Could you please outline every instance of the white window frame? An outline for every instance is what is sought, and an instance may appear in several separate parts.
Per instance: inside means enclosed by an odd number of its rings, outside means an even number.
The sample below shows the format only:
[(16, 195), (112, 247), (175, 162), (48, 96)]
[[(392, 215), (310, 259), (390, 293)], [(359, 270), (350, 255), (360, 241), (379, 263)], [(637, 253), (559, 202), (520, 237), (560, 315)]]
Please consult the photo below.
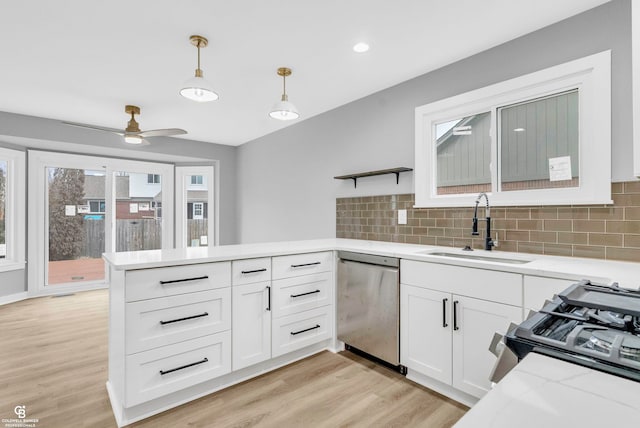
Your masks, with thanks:
[(208, 216), (207, 229), (207, 235), (208, 246), (214, 246), (218, 245), (218, 236), (217, 232), (219, 228), (218, 220), (219, 216), (218, 205), (216, 198), (219, 193), (218, 187), (219, 179), (217, 175), (219, 169), (215, 166), (176, 166), (175, 169), (175, 205), (176, 209), (175, 212), (176, 248), (186, 248), (187, 226), (187, 187), (192, 185), (188, 177), (192, 175), (207, 175), (207, 190), (208, 202), (207, 210)]
[(5, 237), (6, 251), (5, 258), (0, 259), (0, 272), (4, 272), (23, 269), (25, 268), (25, 222), (26, 216), (25, 211), (26, 207), (25, 194), (26, 183), (25, 152), (4, 148), (0, 148), (0, 159), (7, 162), (6, 190), (5, 195)]
[[(193, 202), (192, 209), (192, 218), (195, 219), (204, 219), (204, 203), (202, 202)], [(198, 216), (196, 213), (196, 207), (200, 208), (199, 209), (200, 213)]]
[[(492, 114), (491, 136), (492, 140), (491, 155), (492, 190), (489, 194), (493, 206), (612, 204), (611, 195), (611, 54), (609, 50), (473, 91), (418, 107), (415, 112), (415, 207), (438, 207), (471, 206), (475, 194), (438, 195), (436, 187), (436, 165), (435, 124), (488, 111)], [(514, 191), (498, 191), (499, 171), (495, 167), (498, 154), (497, 109), (501, 107), (570, 90), (579, 89), (579, 186), (571, 188), (534, 189)]]
[[(203, 186), (204, 184), (203, 175), (193, 175), (191, 176), (190, 185), (195, 186)], [(193, 178), (199, 178), (200, 183), (196, 182), (197, 183), (192, 182), (194, 181)], [(198, 181), (197, 179), (196, 181)]]

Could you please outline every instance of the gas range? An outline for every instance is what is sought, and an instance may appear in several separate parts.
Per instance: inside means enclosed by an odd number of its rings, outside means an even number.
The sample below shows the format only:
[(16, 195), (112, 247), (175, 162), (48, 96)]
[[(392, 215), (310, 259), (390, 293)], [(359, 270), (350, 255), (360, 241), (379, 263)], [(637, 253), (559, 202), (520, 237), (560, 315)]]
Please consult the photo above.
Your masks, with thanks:
[(506, 345), (522, 360), (530, 351), (554, 357), (634, 380), (640, 381), (640, 291), (621, 288), (615, 284), (611, 286), (582, 281), (571, 286), (546, 303), (543, 308), (521, 324), (509, 330), (505, 337)]

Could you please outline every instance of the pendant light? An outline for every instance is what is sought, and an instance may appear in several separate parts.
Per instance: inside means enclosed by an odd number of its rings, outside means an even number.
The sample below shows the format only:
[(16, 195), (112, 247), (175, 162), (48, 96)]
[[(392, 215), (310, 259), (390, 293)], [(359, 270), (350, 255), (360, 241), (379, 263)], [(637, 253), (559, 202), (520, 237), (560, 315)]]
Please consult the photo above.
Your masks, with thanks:
[(197, 67), (195, 71), (195, 76), (189, 79), (184, 83), (180, 92), (181, 95), (186, 98), (198, 102), (205, 102), (214, 101), (219, 98), (218, 94), (212, 89), (212, 85), (203, 77), (203, 73), (200, 67), (200, 49), (205, 47), (208, 45), (208, 41), (205, 37), (197, 35), (191, 35), (190, 40), (191, 44), (197, 47), (198, 54)]
[(286, 93), (286, 77), (291, 75), (291, 69), (284, 67), (282, 67), (277, 69), (277, 74), (283, 77), (283, 93), (280, 101), (275, 104), (269, 114), (273, 118), (281, 120), (291, 120), (296, 119), (300, 116), (296, 108), (292, 103), (288, 101), (288, 97)]

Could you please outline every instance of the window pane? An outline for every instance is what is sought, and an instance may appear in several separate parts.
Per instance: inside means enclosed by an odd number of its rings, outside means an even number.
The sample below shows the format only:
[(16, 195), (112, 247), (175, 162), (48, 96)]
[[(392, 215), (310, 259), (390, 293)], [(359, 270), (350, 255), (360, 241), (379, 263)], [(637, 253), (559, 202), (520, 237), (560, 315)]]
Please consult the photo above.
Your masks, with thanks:
[(116, 201), (115, 214), (116, 220), (116, 252), (160, 249), (162, 246), (162, 230), (161, 207), (162, 187), (160, 183), (160, 175), (140, 173), (115, 172)]
[(7, 172), (8, 165), (6, 161), (0, 160), (0, 259), (6, 258), (6, 245), (5, 226), (6, 206)]
[[(501, 124), (500, 134), (501, 154), (500, 170), (501, 174), (501, 190), (508, 191), (534, 189), (579, 187), (578, 157), (579, 153), (579, 135), (578, 94), (576, 90), (499, 109)], [(554, 176), (550, 176), (550, 165), (556, 170)], [(566, 173), (560, 174), (562, 168)]]
[(490, 125), (491, 117), (490, 111), (474, 115), (450, 121), (440, 123), (436, 125), (436, 141), (437, 163), (436, 187), (438, 195), (486, 192), (491, 191), (491, 175), (490, 171), (491, 153)]
[(105, 172), (76, 169), (48, 167), (47, 172), (48, 198), (48, 246), (47, 285), (100, 280), (104, 279), (104, 263), (101, 256), (105, 249), (105, 237), (104, 216), (88, 213), (86, 207), (91, 205), (88, 198), (104, 198), (105, 186)]
[(191, 184), (186, 184), (187, 218), (187, 240), (186, 244), (188, 247), (199, 246), (208, 246), (208, 175), (191, 175), (189, 179), (184, 181)]

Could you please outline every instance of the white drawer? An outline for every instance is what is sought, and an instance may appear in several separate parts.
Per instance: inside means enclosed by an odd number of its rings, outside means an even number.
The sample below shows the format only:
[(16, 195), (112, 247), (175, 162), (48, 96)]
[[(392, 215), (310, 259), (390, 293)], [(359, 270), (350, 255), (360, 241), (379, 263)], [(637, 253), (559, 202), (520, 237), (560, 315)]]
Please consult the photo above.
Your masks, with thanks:
[(522, 306), (522, 275), (513, 273), (433, 263), (406, 260), (402, 260), (400, 269), (401, 283), (487, 300), (517, 306)]
[(154, 299), (139, 301), (126, 304), (126, 353), (131, 354), (227, 330), (231, 328), (231, 287)]
[(126, 276), (126, 298), (127, 302), (194, 292), (230, 286), (231, 272), (231, 265), (229, 261), (219, 263), (209, 263), (127, 271)]
[(273, 279), (277, 279), (286, 278), (322, 272), (331, 271), (333, 264), (333, 251), (320, 252), (273, 257)]
[(327, 305), (332, 302), (333, 277), (332, 272), (325, 272), (304, 276), (277, 280), (273, 281), (272, 309), (274, 318), (292, 314), (303, 311)]
[(231, 331), (226, 331), (184, 342), (155, 349), (126, 357), (126, 376), (125, 407), (131, 407), (231, 372)]
[(271, 281), (271, 258), (267, 257), (265, 258), (261, 258), (238, 260), (232, 262), (232, 285), (239, 285), (267, 281)]
[(332, 305), (319, 308), (272, 320), (272, 357), (276, 357), (330, 338), (332, 335), (333, 324)]
[(530, 310), (537, 311), (541, 309), (546, 299), (547, 300), (551, 300), (554, 295), (564, 290), (573, 284), (579, 282), (579, 280), (571, 280), (524, 275), (524, 301), (525, 317)]

